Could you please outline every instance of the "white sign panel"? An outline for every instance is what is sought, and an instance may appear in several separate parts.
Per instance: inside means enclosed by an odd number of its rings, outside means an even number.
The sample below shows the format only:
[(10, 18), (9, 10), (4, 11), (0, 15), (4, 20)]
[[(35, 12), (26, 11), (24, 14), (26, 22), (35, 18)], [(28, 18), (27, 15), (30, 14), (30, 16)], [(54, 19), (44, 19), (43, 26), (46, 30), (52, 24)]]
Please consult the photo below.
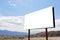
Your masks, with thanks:
[(52, 11), (53, 7), (52, 6), (41, 10), (40, 10), (27, 14), (24, 16), (25, 20), (24, 23), (25, 29), (30, 29), (39, 28), (43, 28), (54, 27), (53, 14), (53, 9)]

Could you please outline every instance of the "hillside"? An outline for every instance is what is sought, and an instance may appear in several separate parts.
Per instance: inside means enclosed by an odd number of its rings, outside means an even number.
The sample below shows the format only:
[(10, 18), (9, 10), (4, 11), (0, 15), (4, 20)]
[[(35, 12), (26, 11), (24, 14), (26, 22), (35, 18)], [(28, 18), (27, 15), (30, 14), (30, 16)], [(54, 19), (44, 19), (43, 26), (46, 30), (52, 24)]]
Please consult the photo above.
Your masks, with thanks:
[[(60, 31), (49, 31), (48, 34), (49, 37), (56, 37), (60, 36)], [(33, 35), (30, 36), (33, 37), (45, 37), (45, 32), (41, 32)]]
[[(21, 37), (27, 36), (27, 33), (23, 32), (15, 32), (4, 30), (0, 30), (0, 38), (5, 38), (3, 37), (8, 38), (10, 38)], [(59, 37), (60, 35), (60, 31), (49, 31), (48, 34), (49, 37)], [(31, 37), (45, 37), (45, 32), (41, 32), (36, 34), (31, 35)]]
[(28, 34), (25, 32), (20, 32), (10, 31), (4, 30), (0, 30), (0, 38), (3, 37), (1, 38), (5, 37), (12, 38), (10, 37), (14, 38), (15, 37), (19, 37), (26, 36)]

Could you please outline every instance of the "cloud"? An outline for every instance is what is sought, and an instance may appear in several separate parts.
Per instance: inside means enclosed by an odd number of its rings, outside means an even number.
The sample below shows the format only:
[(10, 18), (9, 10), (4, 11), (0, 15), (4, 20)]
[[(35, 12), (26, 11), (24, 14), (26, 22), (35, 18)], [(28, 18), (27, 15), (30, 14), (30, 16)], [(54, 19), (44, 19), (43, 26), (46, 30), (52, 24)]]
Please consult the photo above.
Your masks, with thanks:
[(9, 5), (11, 6), (15, 6), (19, 4), (23, 4), (24, 2), (24, 0), (8, 0)]
[(56, 26), (60, 27), (60, 19), (59, 19), (57, 20), (56, 21)]
[(25, 9), (29, 9), (33, 8), (33, 4), (31, 4), (35, 1), (33, 0), (10, 0), (8, 1), (9, 5), (14, 7), (17, 6), (21, 6), (27, 8)]
[(8, 1), (9, 5), (15, 7), (16, 5), (17, 4), (11, 1)]
[(20, 32), (21, 31), (26, 32), (26, 30), (24, 30), (23, 19), (23, 17), (21, 16), (0, 16), (0, 30), (4, 30), (15, 31), (19, 31)]

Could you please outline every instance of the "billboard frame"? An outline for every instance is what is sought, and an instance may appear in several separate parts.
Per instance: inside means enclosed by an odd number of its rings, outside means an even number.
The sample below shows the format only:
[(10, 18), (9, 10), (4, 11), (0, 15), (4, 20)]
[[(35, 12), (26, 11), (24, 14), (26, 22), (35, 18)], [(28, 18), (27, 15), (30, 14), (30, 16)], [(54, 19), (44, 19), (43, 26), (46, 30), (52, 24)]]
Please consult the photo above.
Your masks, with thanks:
[[(53, 19), (53, 27), (46, 27), (49, 28), (55, 28), (55, 16), (54, 11), (54, 7), (52, 7), (52, 11)], [(34, 28), (30, 30), (39, 29), (46, 29), (44, 28)]]

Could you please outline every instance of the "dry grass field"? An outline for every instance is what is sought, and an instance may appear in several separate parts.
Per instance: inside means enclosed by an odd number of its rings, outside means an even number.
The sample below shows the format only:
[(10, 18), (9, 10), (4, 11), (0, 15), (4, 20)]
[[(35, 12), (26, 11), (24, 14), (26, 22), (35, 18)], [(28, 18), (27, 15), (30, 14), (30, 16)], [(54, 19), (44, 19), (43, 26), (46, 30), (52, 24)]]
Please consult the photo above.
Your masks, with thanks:
[(0, 38), (0, 40), (24, 40), (24, 38)]
[[(32, 40), (46, 40), (45, 37), (36, 37), (34, 38), (29, 38)], [(48, 40), (60, 40), (60, 37), (49, 37)], [(24, 39), (27, 40), (27, 38)]]
[(3, 39), (5, 38), (0, 38), (0, 40), (23, 40), (23, 39), (11, 38)]
[[(28, 38), (21, 39), (17, 38), (0, 38), (0, 40), (28, 40)], [(35, 37), (33, 38), (29, 38), (32, 40), (46, 40), (45, 37)], [(49, 37), (48, 40), (60, 40), (60, 37)]]

